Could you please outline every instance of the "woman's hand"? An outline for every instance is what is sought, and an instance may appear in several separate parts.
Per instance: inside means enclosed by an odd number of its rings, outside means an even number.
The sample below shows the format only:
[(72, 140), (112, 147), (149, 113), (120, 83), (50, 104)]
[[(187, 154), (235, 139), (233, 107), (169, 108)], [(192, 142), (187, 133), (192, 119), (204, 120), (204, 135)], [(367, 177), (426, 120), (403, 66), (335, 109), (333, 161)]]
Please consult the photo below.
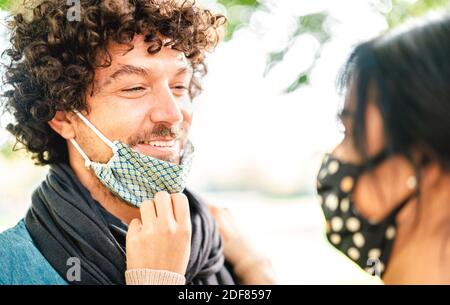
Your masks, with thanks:
[(241, 284), (274, 284), (278, 282), (270, 261), (256, 249), (253, 246), (243, 234), (234, 218), (228, 209), (219, 207), (212, 205), (208, 205), (212, 215), (217, 224), (224, 243), (224, 254), (226, 259), (233, 265), (235, 273), (239, 279)]
[(212, 215), (215, 220), (224, 243), (224, 253), (225, 257), (232, 265), (237, 266), (248, 257), (254, 256), (256, 251), (241, 230), (235, 219), (228, 209), (209, 204), (208, 206)]
[(144, 268), (146, 269), (163, 270), (185, 275), (189, 259), (191, 246), (191, 224), (188, 200), (184, 194), (180, 193), (170, 195), (166, 192), (160, 192), (155, 195), (154, 200), (144, 201), (140, 207), (141, 219), (133, 219), (129, 225), (126, 241), (127, 270)]
[(218, 226), (220, 234), (225, 243), (227, 243), (231, 240), (237, 238), (241, 238), (242, 234), (240, 229), (234, 218), (230, 212), (227, 208), (223, 208), (209, 204), (208, 206), (210, 211)]

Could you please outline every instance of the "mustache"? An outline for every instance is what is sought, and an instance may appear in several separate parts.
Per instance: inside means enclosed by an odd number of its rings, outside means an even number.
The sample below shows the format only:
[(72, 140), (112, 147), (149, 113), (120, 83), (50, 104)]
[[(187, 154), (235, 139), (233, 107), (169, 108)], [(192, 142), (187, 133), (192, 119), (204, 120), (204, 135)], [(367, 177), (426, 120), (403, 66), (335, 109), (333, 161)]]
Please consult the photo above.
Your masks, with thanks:
[(159, 124), (150, 129), (146, 129), (139, 133), (129, 137), (127, 142), (129, 146), (134, 146), (141, 142), (146, 141), (150, 141), (156, 138), (167, 137), (174, 139), (178, 139), (182, 137), (183, 132), (180, 126), (173, 126), (169, 127), (163, 124)]

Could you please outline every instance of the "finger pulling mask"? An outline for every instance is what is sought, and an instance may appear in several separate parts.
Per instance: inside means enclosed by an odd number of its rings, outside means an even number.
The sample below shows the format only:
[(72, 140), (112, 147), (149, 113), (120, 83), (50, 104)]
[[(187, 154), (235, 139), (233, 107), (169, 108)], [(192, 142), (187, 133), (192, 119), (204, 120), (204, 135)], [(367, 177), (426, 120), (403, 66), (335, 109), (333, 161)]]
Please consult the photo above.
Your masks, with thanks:
[(112, 149), (113, 155), (107, 163), (92, 162), (76, 141), (72, 138), (70, 141), (85, 160), (85, 165), (91, 169), (102, 183), (113, 193), (128, 203), (133, 206), (139, 207), (144, 200), (152, 199), (157, 192), (164, 191), (171, 193), (183, 192), (185, 186), (187, 177), (191, 166), (194, 149), (190, 141), (185, 145), (179, 165), (139, 153), (126, 144), (119, 141), (110, 141), (78, 111), (75, 112), (86, 125), (104, 142)]

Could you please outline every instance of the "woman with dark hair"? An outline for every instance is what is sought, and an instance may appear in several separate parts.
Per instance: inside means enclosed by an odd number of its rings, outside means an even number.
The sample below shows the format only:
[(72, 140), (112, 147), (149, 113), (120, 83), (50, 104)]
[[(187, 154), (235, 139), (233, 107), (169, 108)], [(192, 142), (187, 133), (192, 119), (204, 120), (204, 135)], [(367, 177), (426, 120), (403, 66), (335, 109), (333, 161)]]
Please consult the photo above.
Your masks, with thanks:
[[(324, 159), (317, 178), (317, 188), (326, 220), (328, 241), (369, 273), (380, 275), (384, 283), (450, 283), (450, 68), (450, 16), (439, 18), (386, 34), (357, 46), (344, 68), (338, 85), (345, 91), (345, 103), (339, 116), (345, 128), (345, 136), (342, 142)], [(230, 214), (217, 208), (212, 208), (226, 241), (225, 252), (229, 257), (243, 259), (237, 253), (245, 243), (234, 227), (229, 225)]]

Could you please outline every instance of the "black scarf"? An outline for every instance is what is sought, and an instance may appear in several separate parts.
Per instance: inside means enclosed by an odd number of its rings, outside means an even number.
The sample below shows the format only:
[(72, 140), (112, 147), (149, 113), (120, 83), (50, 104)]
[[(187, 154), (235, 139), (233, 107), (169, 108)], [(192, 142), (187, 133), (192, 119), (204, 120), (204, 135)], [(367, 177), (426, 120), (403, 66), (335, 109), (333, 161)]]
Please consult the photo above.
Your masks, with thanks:
[[(78, 180), (69, 166), (65, 164), (52, 165), (46, 179), (34, 192), (32, 196), (32, 205), (25, 218), (25, 224), (38, 249), (61, 276), (66, 279), (67, 272), (71, 266), (66, 263), (71, 256), (80, 259), (81, 275), (81, 281), (69, 282), (73, 284), (125, 284), (124, 274), (126, 269), (125, 238), (127, 230), (127, 225), (101, 207), (99, 203), (92, 198), (89, 192)], [(191, 255), (185, 276), (188, 284), (236, 284), (230, 266), (224, 262), (221, 239), (216, 226), (205, 205), (189, 191), (185, 190), (184, 194), (188, 197), (190, 208), (192, 227)]]

